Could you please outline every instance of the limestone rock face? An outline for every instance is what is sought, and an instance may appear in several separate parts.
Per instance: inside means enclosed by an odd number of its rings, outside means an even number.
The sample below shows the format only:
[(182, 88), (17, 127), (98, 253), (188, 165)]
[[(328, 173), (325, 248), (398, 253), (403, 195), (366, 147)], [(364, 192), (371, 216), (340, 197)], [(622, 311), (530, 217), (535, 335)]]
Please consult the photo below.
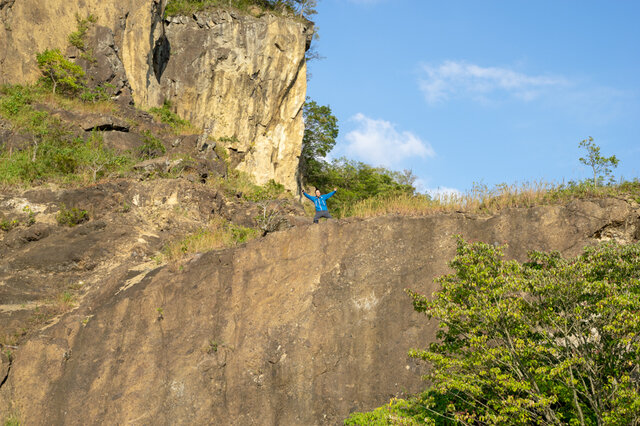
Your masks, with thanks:
[(1, 0), (0, 7), (0, 84), (33, 82), (40, 76), (35, 61), (37, 53), (49, 48), (67, 51), (69, 34), (76, 29), (76, 16), (85, 17), (92, 13), (97, 19), (98, 29), (88, 35), (100, 62), (90, 71), (91, 76), (117, 86), (117, 94), (126, 100), (132, 98), (138, 107), (145, 108), (161, 106), (165, 100), (170, 100), (179, 114), (203, 129), (205, 136), (230, 150), (234, 166), (250, 174), (261, 184), (273, 178), (292, 190), (296, 188), (296, 174), (303, 132), (302, 109), (306, 93), (306, 65), (304, 57), (313, 33), (313, 25), (308, 21), (269, 14), (258, 17), (222, 10), (204, 12), (191, 17), (179, 17), (163, 20), (164, 0), (87, 0), (76, 2), (57, 0)]
[(68, 35), (77, 29), (76, 16), (85, 17), (91, 14), (97, 18), (97, 24), (111, 29), (115, 37), (115, 41), (131, 82), (138, 82), (137, 73), (146, 76), (154, 41), (152, 35), (155, 29), (161, 22), (161, 0), (123, 0), (119, 1), (85, 0), (76, 2), (60, 0), (39, 1), (35, 0), (11, 0), (0, 4), (0, 14), (4, 25), (0, 25), (0, 84), (10, 84), (34, 82), (39, 76), (35, 58), (37, 53), (50, 48), (57, 48), (65, 52), (68, 46)]
[(303, 132), (302, 109), (306, 93), (306, 65), (304, 57), (313, 30), (309, 23), (268, 15), (261, 18), (219, 10), (188, 17), (171, 18), (165, 26), (166, 46), (156, 48), (156, 57), (162, 56), (163, 49), (171, 54), (163, 64), (157, 64), (160, 86), (150, 84), (149, 99), (144, 100), (150, 104), (171, 100), (178, 113), (204, 129), (208, 136), (237, 154), (238, 168), (253, 175), (260, 185), (271, 179), (284, 183), (288, 189), (294, 189)]

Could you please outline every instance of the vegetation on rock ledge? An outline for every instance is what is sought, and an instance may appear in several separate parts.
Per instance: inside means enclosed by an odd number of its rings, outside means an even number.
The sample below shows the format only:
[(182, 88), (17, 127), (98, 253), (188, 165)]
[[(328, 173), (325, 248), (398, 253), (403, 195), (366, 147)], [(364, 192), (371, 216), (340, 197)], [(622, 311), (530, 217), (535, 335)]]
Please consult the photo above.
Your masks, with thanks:
[(122, 174), (136, 161), (132, 155), (120, 154), (103, 146), (101, 136), (94, 132), (84, 139), (73, 134), (60, 120), (39, 108), (35, 108), (34, 104), (46, 96), (41, 87), (35, 86), (2, 86), (0, 90), (0, 117), (6, 118), (12, 125), (14, 131), (26, 135), (30, 141), (16, 147), (0, 147), (0, 183), (12, 185), (27, 185), (50, 180), (65, 182), (80, 181), (94, 181), (100, 177), (111, 174)]
[(209, 8), (220, 7), (230, 7), (242, 11), (248, 11), (252, 7), (257, 7), (263, 11), (283, 12), (286, 11), (293, 14), (309, 16), (315, 14), (316, 0), (169, 0), (165, 9), (165, 17), (181, 15), (189, 15)]

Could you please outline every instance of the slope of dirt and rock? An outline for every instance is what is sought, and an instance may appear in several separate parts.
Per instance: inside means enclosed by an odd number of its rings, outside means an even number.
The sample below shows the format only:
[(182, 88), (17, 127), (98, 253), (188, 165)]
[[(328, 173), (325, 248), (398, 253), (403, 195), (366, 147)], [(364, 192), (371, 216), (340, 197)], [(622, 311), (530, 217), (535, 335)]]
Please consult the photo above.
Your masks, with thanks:
[[(5, 206), (23, 198), (40, 210), (51, 197), (95, 197), (97, 209), (105, 213), (76, 228), (47, 230), (47, 209), (36, 215), (36, 223), (4, 238), (1, 294), (4, 306), (11, 297), (14, 307), (66, 275), (83, 281), (82, 296), (76, 307), (27, 337), (3, 360), (0, 393), (0, 412), (16, 414), (25, 424), (338, 424), (353, 410), (362, 410), (381, 405), (391, 397), (420, 390), (421, 367), (407, 358), (407, 349), (434, 341), (435, 325), (413, 311), (403, 288), (411, 288), (429, 294), (437, 288), (432, 279), (446, 272), (455, 249), (454, 234), (468, 239), (508, 245), (506, 256), (524, 261), (527, 250), (558, 250), (565, 255), (576, 255), (582, 247), (608, 238), (631, 243), (640, 237), (640, 211), (637, 202), (623, 199), (573, 200), (564, 205), (505, 210), (493, 216), (452, 213), (413, 218), (396, 216), (333, 221), (315, 225), (298, 222), (296, 226), (237, 247), (202, 253), (188, 258), (179, 267), (154, 265), (149, 256), (167, 234), (224, 210), (219, 197), (202, 185), (178, 180), (160, 185), (111, 183), (74, 195), (65, 191), (44, 196), (37, 190), (2, 200)], [(2, 322), (23, 320), (4, 307)], [(107, 197), (99, 194), (110, 186), (125, 185)], [(127, 212), (117, 212), (124, 201), (136, 207)]]
[[(112, 276), (131, 278), (157, 267), (157, 255), (167, 243), (178, 240), (205, 227), (216, 216), (240, 227), (256, 227), (256, 217), (260, 212), (256, 205), (232, 194), (226, 194), (216, 186), (192, 182), (184, 179), (157, 179), (141, 181), (126, 179), (102, 183), (86, 188), (57, 189), (41, 188), (0, 195), (0, 216), (5, 224), (15, 224), (9, 229), (0, 233), (0, 336), (6, 345), (16, 341), (30, 329), (56, 315), (55, 300), (66, 292), (82, 294), (100, 284), (103, 277)], [(59, 216), (62, 209), (66, 211), (86, 211), (87, 219), (72, 227), (59, 223)], [(290, 203), (281, 205), (282, 227), (292, 216), (304, 214), (302, 209)]]

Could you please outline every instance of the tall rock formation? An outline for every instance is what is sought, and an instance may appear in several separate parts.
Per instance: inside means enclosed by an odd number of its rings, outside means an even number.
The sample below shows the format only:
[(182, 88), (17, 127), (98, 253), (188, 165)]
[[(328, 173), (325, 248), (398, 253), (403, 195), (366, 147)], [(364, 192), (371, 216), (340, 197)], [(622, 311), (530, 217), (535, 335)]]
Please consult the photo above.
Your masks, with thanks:
[[(148, 91), (150, 98), (147, 103), (157, 103), (164, 99), (170, 100), (180, 115), (203, 127), (209, 138), (222, 143), (238, 155), (238, 168), (252, 174), (261, 185), (271, 179), (282, 182), (290, 189), (294, 188), (303, 132), (302, 109), (306, 94), (306, 62), (304, 56), (313, 35), (309, 22), (266, 15), (260, 18), (219, 10), (190, 17), (177, 17), (169, 19), (165, 27), (166, 46), (158, 45), (156, 49), (156, 71), (160, 87)], [(170, 56), (164, 57), (163, 52), (170, 52)]]
[(65, 52), (68, 47), (68, 35), (76, 29), (76, 17), (96, 16), (98, 25), (112, 32), (105, 35), (114, 42), (113, 50), (122, 64), (114, 64), (114, 71), (124, 68), (126, 92), (130, 90), (135, 104), (142, 108), (157, 107), (170, 100), (178, 113), (204, 130), (203, 142), (220, 144), (231, 151), (233, 165), (253, 176), (260, 185), (273, 178), (292, 190), (296, 188), (296, 175), (303, 133), (302, 108), (306, 93), (306, 70), (305, 53), (310, 44), (313, 33), (313, 23), (296, 17), (275, 15), (254, 10), (254, 16), (222, 9), (163, 20), (165, 0), (85, 0), (80, 2), (21, 0), (0, 0), (0, 11), (3, 23), (0, 27), (0, 84), (33, 82), (40, 76), (35, 61), (36, 54), (48, 48), (58, 48)]

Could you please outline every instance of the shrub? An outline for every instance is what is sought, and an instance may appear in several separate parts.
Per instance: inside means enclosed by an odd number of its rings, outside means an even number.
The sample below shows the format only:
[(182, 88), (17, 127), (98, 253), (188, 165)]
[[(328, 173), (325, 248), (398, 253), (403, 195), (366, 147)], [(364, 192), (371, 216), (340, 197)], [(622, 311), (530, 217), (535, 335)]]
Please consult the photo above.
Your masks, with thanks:
[(125, 155), (119, 155), (113, 150), (104, 147), (102, 137), (100, 133), (93, 131), (90, 137), (85, 141), (78, 141), (74, 154), (78, 157), (78, 162), (81, 168), (91, 173), (91, 181), (95, 182), (98, 178), (115, 171), (119, 169), (126, 169), (134, 163), (131, 158)]
[(170, 125), (176, 132), (181, 132), (192, 129), (192, 125), (188, 120), (184, 120), (174, 112), (172, 110), (172, 106), (171, 101), (165, 100), (162, 107), (158, 108), (154, 107), (149, 110), (155, 117), (163, 123)]
[(0, 87), (0, 115), (4, 116), (8, 118), (13, 118), (20, 114), (27, 106), (31, 104), (34, 98), (33, 87), (17, 85), (13, 86), (5, 85)]
[(573, 259), (562, 259), (558, 253), (531, 252), (529, 262), (504, 261), (501, 248), (481, 243), (467, 243), (459, 238), (456, 256), (450, 265), (454, 272), (438, 279), (442, 289), (427, 297), (411, 291), (414, 309), (439, 322), (438, 340), (428, 348), (411, 350), (410, 356), (429, 362), (431, 369), (426, 378), (431, 384), (426, 393), (409, 401), (410, 407), (425, 416), (431, 423), (470, 424), (637, 424), (640, 414), (640, 244), (622, 246), (613, 243), (585, 248), (581, 256)]
[(228, 225), (228, 229), (230, 233), (233, 244), (241, 244), (245, 243), (258, 236), (258, 231), (253, 228), (245, 227), (229, 223)]
[(160, 140), (149, 131), (147, 130), (142, 132), (143, 136), (143, 145), (139, 148), (139, 152), (142, 158), (149, 159), (158, 157), (166, 153), (166, 149)]
[(108, 89), (115, 89), (115, 86), (109, 83), (105, 83), (103, 86), (99, 85), (92, 89), (88, 87), (83, 87), (80, 95), (80, 99), (84, 102), (90, 103), (94, 103), (103, 101), (107, 101), (111, 99), (111, 96), (107, 90)]
[(269, 233), (279, 230), (281, 226), (287, 223), (287, 219), (282, 214), (280, 210), (287, 201), (287, 200), (266, 200), (257, 203), (259, 209), (259, 213), (255, 218), (259, 228), (262, 232), (263, 236)]
[(276, 199), (280, 197), (285, 191), (284, 185), (281, 184), (272, 179), (265, 184), (261, 186), (255, 185), (248, 191), (243, 194), (244, 198), (250, 201), (258, 202), (267, 200)]
[(43, 80), (45, 84), (50, 85), (55, 95), (58, 85), (66, 94), (74, 94), (81, 90), (83, 86), (82, 80), (85, 74), (80, 66), (66, 59), (62, 54), (59, 49), (48, 49), (36, 55), (38, 66), (43, 75)]
[(83, 209), (79, 209), (75, 207), (68, 209), (63, 203), (56, 217), (57, 221), (60, 225), (64, 225), (72, 227), (89, 220), (89, 215), (87, 211)]

